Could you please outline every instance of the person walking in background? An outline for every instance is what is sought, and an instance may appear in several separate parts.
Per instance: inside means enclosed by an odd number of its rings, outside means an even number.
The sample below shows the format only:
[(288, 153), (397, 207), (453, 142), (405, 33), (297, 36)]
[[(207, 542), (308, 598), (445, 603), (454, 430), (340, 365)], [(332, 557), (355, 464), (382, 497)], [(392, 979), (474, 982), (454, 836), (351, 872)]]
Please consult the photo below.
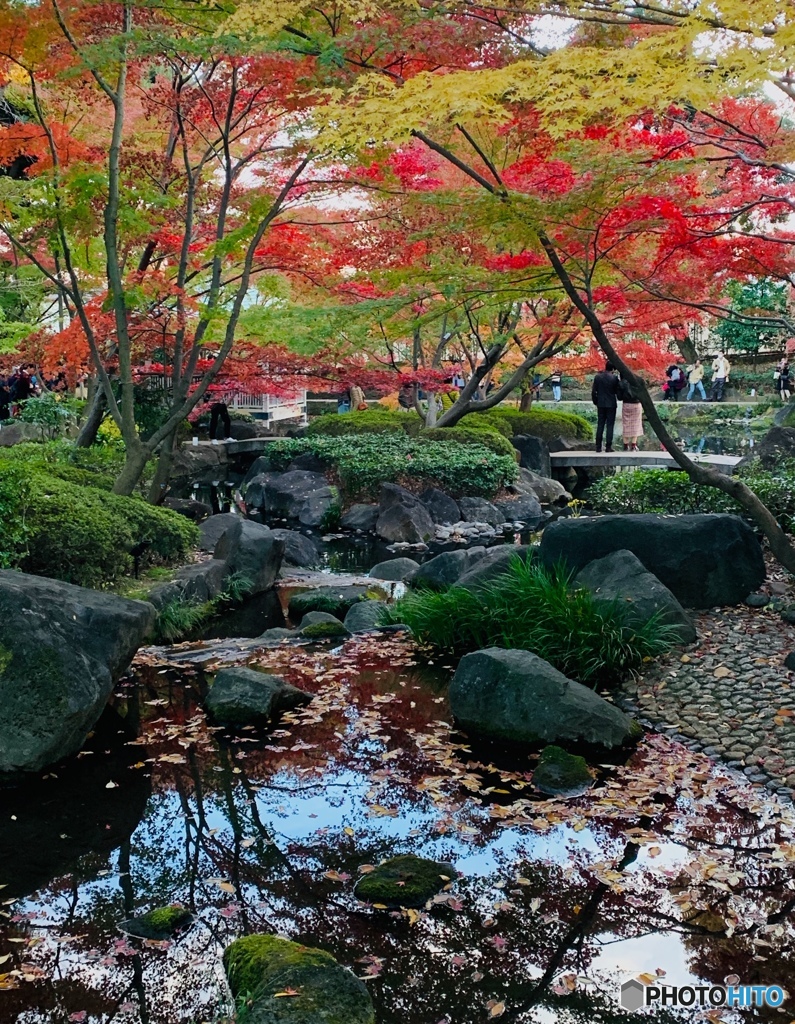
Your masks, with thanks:
[(638, 437), (643, 434), (642, 413), (642, 408), (639, 400), (635, 395), (628, 381), (621, 379), (620, 384), (620, 395), (622, 402), (622, 427), (623, 447), (624, 451), (638, 451)]
[(620, 382), (614, 371), (613, 365), (607, 361), (604, 370), (595, 375), (592, 386), (592, 403), (597, 407), (597, 415), (596, 452), (602, 452), (602, 442), (604, 434), (606, 452), (613, 452), (612, 445)]
[(699, 391), (702, 401), (706, 401), (706, 395), (703, 383), (704, 369), (700, 360), (696, 359), (695, 363), (690, 368), (688, 374), (688, 392), (686, 398), (687, 401), (691, 401), (693, 394), (696, 389)]
[(352, 412), (359, 411), (364, 411), (368, 409), (363, 390), (358, 385), (354, 384), (349, 388), (350, 398), (350, 408)]
[(210, 407), (210, 419), (209, 434), (212, 441), (216, 440), (217, 427), (220, 419), (223, 426), (223, 431), (221, 440), (232, 440), (231, 436), (231, 422), (226, 402), (219, 400), (215, 400)]
[(550, 375), (548, 379), (551, 386), (555, 403), (559, 403), (561, 400), (562, 374), (560, 371), (553, 371)]
[(790, 367), (785, 357), (779, 366), (778, 389), (781, 400), (785, 402), (789, 400), (791, 394), (790, 387)]
[(718, 402), (722, 401), (727, 380), (728, 380), (730, 371), (730, 363), (723, 352), (719, 352), (712, 365), (713, 376), (711, 389), (710, 400)]

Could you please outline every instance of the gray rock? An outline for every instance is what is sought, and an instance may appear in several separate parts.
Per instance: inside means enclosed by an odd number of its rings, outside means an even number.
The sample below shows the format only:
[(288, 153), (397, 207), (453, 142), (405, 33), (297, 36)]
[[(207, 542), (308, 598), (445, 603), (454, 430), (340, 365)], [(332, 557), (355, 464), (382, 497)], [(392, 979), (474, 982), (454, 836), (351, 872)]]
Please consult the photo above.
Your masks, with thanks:
[(379, 506), (374, 504), (355, 504), (341, 516), (340, 527), (349, 530), (359, 530), (363, 532), (369, 532), (374, 530), (379, 514)]
[(195, 522), (199, 522), (212, 516), (212, 507), (208, 504), (197, 500), (172, 497), (166, 497), (163, 502), (163, 506), (182, 515)]
[(744, 520), (737, 516), (724, 514), (676, 515), (633, 514), (561, 519), (545, 527), (540, 548), (542, 562), (550, 567), (563, 560), (576, 573), (589, 562), (618, 550), (629, 550), (669, 589), (685, 608), (712, 608), (717, 606), (738, 604), (759, 588), (765, 577), (765, 566), (761, 547), (754, 533)]
[(45, 433), (42, 426), (18, 420), (10, 424), (0, 426), (0, 447), (9, 447), (21, 442), (32, 441), (41, 441), (45, 439)]
[(630, 551), (620, 550), (588, 563), (576, 577), (576, 583), (590, 591), (598, 604), (617, 604), (627, 617), (628, 624), (635, 626), (645, 625), (654, 615), (658, 615), (661, 621), (676, 628), (679, 643), (693, 643), (696, 639), (695, 625), (670, 590), (645, 568), (636, 556)]
[(233, 667), (218, 672), (205, 700), (206, 706), (213, 719), (221, 724), (235, 726), (250, 724), (264, 724), (272, 720), (280, 713), (309, 703), (312, 699), (310, 695), (293, 686), (280, 677), (259, 672), (249, 668)]
[(324, 474), (327, 468), (327, 464), (318, 456), (311, 452), (306, 452), (293, 459), (287, 469), (287, 473), (297, 470), (302, 470), (320, 474)]
[(541, 504), (565, 505), (572, 500), (572, 496), (559, 481), (537, 474), (528, 469), (520, 468), (519, 473), (519, 478), (507, 488), (510, 492), (526, 496), (536, 497)]
[[(259, 507), (266, 513), (273, 515), (281, 515), (289, 519), (297, 520), (306, 526), (319, 526), (329, 509), (337, 500), (336, 491), (330, 487), (325, 477), (319, 473), (302, 470), (294, 470), (283, 474), (269, 475), (262, 485), (262, 503)], [(249, 503), (254, 480), (246, 493), (246, 499)]]
[(498, 501), (496, 505), (506, 521), (513, 522), (519, 521), (525, 524), (528, 528), (532, 529), (539, 525), (544, 520), (545, 516), (538, 499), (534, 494), (520, 494), (515, 498)]
[(321, 612), (312, 612), (303, 617), (297, 634), (306, 639), (322, 640), (331, 639), (341, 639), (350, 635), (348, 628), (335, 616)]
[(291, 637), (295, 635), (295, 631), (285, 627), (273, 627), (264, 631), (258, 639), (265, 641), (266, 643), (279, 642), (283, 639)]
[(241, 516), (235, 513), (222, 513), (210, 517), (200, 524), (199, 528), (200, 536), (199, 547), (206, 551), (213, 551), (221, 537), (229, 527), (240, 521)]
[(786, 426), (773, 426), (754, 447), (751, 453), (743, 459), (737, 468), (741, 468), (751, 462), (755, 463), (768, 470), (776, 468), (780, 463), (782, 459), (792, 459), (795, 455), (795, 427), (791, 424)]
[(428, 510), (434, 522), (440, 525), (452, 524), (460, 521), (462, 517), (458, 503), (449, 495), (437, 488), (428, 488), (419, 495), (420, 499)]
[(360, 585), (345, 585), (337, 587), (318, 587), (295, 592), (290, 599), (288, 609), (290, 617), (294, 621), (309, 612), (324, 612), (335, 616), (341, 620), (345, 615), (350, 607), (368, 596), (368, 587)]
[(248, 510), (264, 510), (267, 504), (266, 489), (270, 482), (279, 475), (271, 472), (272, 473), (260, 473), (250, 479), (241, 490)]
[(345, 617), (344, 626), (352, 633), (372, 630), (377, 627), (387, 607), (386, 603), (376, 600), (367, 600), (354, 605), (350, 608)]
[(237, 521), (221, 536), (214, 551), (214, 558), (225, 561), (231, 573), (240, 573), (246, 576), (251, 582), (250, 594), (257, 594), (269, 589), (273, 586), (280, 569), (284, 552), (284, 542), (275, 536), (269, 528), (252, 521), (238, 517)]
[(795, 606), (790, 606), (783, 609), (780, 614), (782, 619), (789, 624), (795, 624)]
[(530, 652), (492, 648), (466, 655), (461, 659), (448, 691), (452, 712), (463, 728), (471, 735), (532, 745), (559, 741), (584, 742), (610, 748), (621, 746), (640, 735), (640, 728), (624, 713), (588, 688), (567, 678), (548, 663)]
[(412, 586), (421, 587), (437, 590), (444, 590), (456, 583), (462, 575), (486, 554), (485, 548), (480, 547), (464, 550), (457, 550), (442, 553), (422, 564), (411, 577), (409, 581)]
[(298, 628), (299, 631), (308, 626), (320, 623), (325, 623), (340, 624), (341, 620), (340, 617), (327, 612), (319, 611), (309, 611), (301, 619)]
[(515, 558), (526, 559), (531, 550), (529, 546), (520, 546), (508, 544), (489, 549), (479, 560), (458, 578), (456, 585), (469, 590), (477, 590), (491, 583), (502, 575), (506, 573), (511, 563)]
[(785, 659), (784, 664), (787, 669), (791, 671), (795, 671), (795, 652), (792, 652), (787, 655)]
[(435, 525), (425, 506), (418, 502), (412, 505), (395, 503), (380, 512), (376, 525), (376, 534), (388, 543), (405, 543), (414, 544), (425, 543), (434, 537)]
[(532, 782), (536, 789), (547, 795), (575, 796), (585, 792), (592, 784), (593, 778), (583, 757), (571, 754), (556, 745), (549, 745), (543, 749), (538, 763), (533, 773)]
[(228, 565), (224, 560), (215, 558), (179, 569), (173, 579), (155, 587), (149, 592), (148, 600), (159, 610), (174, 600), (179, 600), (189, 603), (204, 603), (216, 597), (223, 591), (225, 582), (230, 572)]
[(320, 551), (312, 539), (299, 532), (285, 529), (272, 529), (272, 534), (284, 542), (284, 552), (283, 563), (291, 566), (302, 567), (317, 566), (321, 560)]
[(551, 464), (549, 447), (543, 439), (528, 435), (516, 435), (510, 441), (520, 456), (520, 466), (546, 477), (551, 477)]
[(254, 461), (241, 482), (241, 492), (245, 494), (248, 485), (256, 478), (262, 475), (268, 475), (278, 471), (268, 456), (259, 456)]
[(507, 518), (495, 505), (480, 497), (461, 497), (458, 502), (462, 517), (464, 521), (486, 523), (492, 526), (502, 526)]
[(413, 559), (406, 557), (399, 557), (378, 563), (370, 571), (368, 575), (372, 578), (389, 581), (402, 581), (410, 574), (416, 571), (419, 567), (419, 563)]
[(396, 484), (388, 483), (384, 483), (381, 487), (379, 497), (379, 508), (382, 513), (387, 510), (397, 505), (403, 505), (411, 507), (416, 506), (421, 504), (419, 497), (406, 489)]
[(746, 598), (744, 603), (749, 607), (756, 608), (766, 607), (770, 603), (771, 599), (769, 595), (762, 593), (753, 593)]
[(46, 578), (0, 570), (0, 773), (36, 771), (78, 751), (102, 713), (115, 683), (153, 627), (156, 610), (148, 603), (123, 599), (107, 593), (93, 591)]

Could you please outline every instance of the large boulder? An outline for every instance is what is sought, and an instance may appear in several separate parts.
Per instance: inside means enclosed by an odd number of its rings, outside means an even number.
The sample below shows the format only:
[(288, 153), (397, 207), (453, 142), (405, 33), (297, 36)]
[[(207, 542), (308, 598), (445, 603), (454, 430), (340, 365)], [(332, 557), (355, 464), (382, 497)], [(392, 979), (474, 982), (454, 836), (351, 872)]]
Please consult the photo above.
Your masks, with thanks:
[(375, 1024), (375, 1013), (369, 993), (364, 983), (324, 950), (305, 946), (274, 935), (257, 934), (240, 937), (224, 950), (223, 963), (233, 996), (237, 999), (245, 998), (247, 1005), (245, 1014), (246, 1024)]
[(493, 504), (482, 498), (476, 497), (461, 497), (458, 502), (463, 520), (469, 522), (481, 522), (497, 527), (502, 526), (506, 521), (506, 516)]
[(103, 711), (115, 683), (154, 626), (155, 610), (149, 603), (129, 600), (45, 578), (0, 570), (0, 772), (36, 771), (78, 751)]
[(437, 488), (427, 488), (418, 496), (428, 510), (435, 524), (448, 525), (461, 521), (462, 517), (458, 503), (449, 495)]
[(267, 724), (283, 712), (305, 705), (311, 701), (312, 696), (293, 686), (280, 677), (267, 674), (246, 667), (231, 667), (219, 671), (205, 699), (207, 709), (215, 721), (226, 726), (260, 725)]
[(263, 525), (249, 520), (238, 517), (237, 521), (223, 534), (217, 543), (214, 552), (214, 558), (226, 562), (230, 573), (238, 573), (248, 578), (251, 585), (250, 594), (256, 594), (271, 588), (279, 572), (284, 554), (284, 541), (274, 535), (272, 531)]
[(378, 626), (388, 607), (385, 602), (377, 600), (366, 600), (353, 605), (345, 616), (344, 625), (348, 631), (352, 633), (373, 630)]
[(211, 516), (199, 525), (200, 538), (199, 547), (205, 551), (213, 551), (221, 537), (229, 528), (237, 523), (242, 517), (236, 513), (222, 513)]
[(369, 532), (374, 529), (380, 513), (379, 506), (374, 504), (354, 504), (340, 517), (340, 528), (364, 532)]
[(304, 470), (294, 470), (279, 474), (263, 474), (254, 478), (246, 491), (246, 502), (252, 507), (260, 507), (264, 513), (298, 521), (303, 525), (313, 527), (319, 526), (332, 505), (337, 501), (336, 491), (330, 487), (325, 477), (320, 473)]
[(511, 438), (511, 443), (519, 453), (520, 459), (520, 466), (546, 477), (551, 477), (551, 464), (549, 447), (543, 439), (529, 435), (518, 435)]
[(420, 498), (412, 492), (396, 484), (388, 483), (383, 483), (380, 490), (379, 499), (379, 508), (382, 513), (395, 505), (405, 505), (411, 507), (421, 504)]
[(375, 565), (370, 571), (368, 575), (372, 578), (387, 581), (402, 581), (410, 574), (416, 571), (419, 567), (419, 563), (413, 559), (405, 557), (400, 557), (381, 562)]
[(211, 516), (212, 514), (212, 507), (207, 503), (192, 499), (172, 497), (166, 497), (163, 502), (163, 506), (172, 510), (195, 522), (199, 522)]
[(40, 425), (18, 420), (0, 427), (0, 447), (9, 447), (22, 442), (35, 441), (41, 441), (45, 439), (45, 429)]
[(578, 574), (575, 581), (580, 586), (589, 590), (598, 604), (619, 604), (630, 626), (643, 626), (656, 614), (660, 621), (675, 628), (680, 643), (693, 643), (696, 639), (696, 630), (693, 622), (671, 591), (652, 574), (646, 570), (638, 558), (630, 551), (620, 550), (588, 563)]
[(203, 603), (211, 600), (221, 594), (230, 571), (226, 561), (214, 558), (179, 569), (173, 579), (155, 587), (149, 592), (147, 599), (159, 610), (174, 600), (178, 600), (190, 603)]
[(335, 587), (319, 587), (296, 591), (290, 598), (288, 608), (289, 615), (295, 621), (309, 612), (316, 611), (328, 613), (342, 619), (350, 608), (358, 602), (367, 598), (368, 594), (368, 587), (361, 585), (352, 584)]
[(545, 520), (545, 514), (535, 493), (522, 493), (513, 498), (501, 500), (495, 503), (500, 513), (507, 522), (520, 522), (532, 530)]
[(469, 549), (444, 552), (422, 564), (412, 575), (409, 581), (412, 586), (421, 587), (436, 590), (444, 590), (458, 582), (459, 578), (471, 568), (478, 561), (486, 556), (486, 548), (478, 546)]
[[(524, 468), (520, 468), (518, 479), (506, 489), (510, 492), (524, 496), (536, 497), (541, 504), (565, 505), (572, 499), (572, 495), (563, 486), (560, 482), (549, 477), (543, 476)], [(504, 503), (502, 509), (506, 507)]]
[(300, 567), (316, 566), (320, 563), (321, 557), (319, 549), (312, 539), (299, 532), (285, 529), (272, 529), (273, 535), (283, 541), (285, 546), (283, 561), (285, 565)]
[(740, 462), (741, 466), (751, 463), (757, 463), (767, 470), (776, 468), (782, 459), (795, 459), (795, 426), (773, 426), (761, 439), (749, 455)]
[(491, 648), (466, 655), (461, 659), (450, 686), (449, 696), (452, 713), (468, 734), (494, 740), (533, 745), (552, 742), (582, 742), (608, 748), (619, 747), (638, 736), (641, 730), (628, 716), (590, 689), (569, 679), (544, 660), (527, 651)]
[(420, 502), (412, 505), (397, 503), (391, 505), (380, 513), (376, 525), (376, 533), (384, 540), (391, 543), (423, 544), (435, 536), (435, 525), (427, 509)]
[(513, 560), (517, 558), (526, 559), (531, 550), (528, 546), (521, 546), (508, 544), (490, 549), (459, 577), (455, 585), (472, 591), (476, 591), (492, 583), (507, 572)]
[(647, 569), (669, 589), (684, 607), (700, 609), (741, 603), (749, 594), (757, 590), (765, 578), (765, 566), (761, 547), (752, 529), (738, 516), (723, 514), (686, 515), (672, 516), (649, 514), (635, 514), (561, 519), (544, 529), (540, 550), (543, 563), (549, 567), (563, 561), (576, 573), (593, 560), (619, 550), (630, 550)]
[(268, 456), (259, 456), (254, 461), (241, 482), (241, 491), (245, 494), (246, 489), (252, 480), (262, 475), (267, 475), (276, 472), (276, 467)]

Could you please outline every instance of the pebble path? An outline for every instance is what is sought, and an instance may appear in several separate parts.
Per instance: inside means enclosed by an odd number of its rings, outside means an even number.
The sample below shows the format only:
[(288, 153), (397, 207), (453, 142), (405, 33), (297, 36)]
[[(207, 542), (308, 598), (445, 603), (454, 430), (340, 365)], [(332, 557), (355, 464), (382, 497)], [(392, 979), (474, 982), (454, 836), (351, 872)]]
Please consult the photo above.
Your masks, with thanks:
[[(786, 797), (795, 798), (795, 674), (784, 666), (785, 657), (795, 650), (795, 626), (785, 622), (773, 604), (760, 609), (743, 606), (715, 609), (695, 616), (699, 641), (685, 648), (678, 648), (654, 663), (643, 675), (626, 682), (616, 696), (622, 707), (645, 724), (742, 771), (750, 781)], [(789, 594), (789, 586), (773, 583), (771, 589), (779, 595)], [(789, 596), (782, 602), (791, 604)]]

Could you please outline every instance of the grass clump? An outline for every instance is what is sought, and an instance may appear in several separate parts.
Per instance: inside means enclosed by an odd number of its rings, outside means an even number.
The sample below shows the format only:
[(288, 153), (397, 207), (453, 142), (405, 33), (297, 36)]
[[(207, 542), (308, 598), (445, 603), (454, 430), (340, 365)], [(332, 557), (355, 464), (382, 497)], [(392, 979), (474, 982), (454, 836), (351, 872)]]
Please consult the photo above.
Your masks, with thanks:
[(590, 686), (613, 685), (624, 675), (639, 668), (645, 659), (660, 655), (676, 643), (673, 628), (662, 624), (656, 616), (640, 627), (629, 627), (624, 610), (617, 604), (596, 604), (588, 591), (572, 587), (571, 575), (562, 568), (549, 570), (529, 559), (524, 561), (517, 556), (502, 574), (476, 591), (454, 586), (442, 593), (425, 590), (407, 594), (390, 609), (392, 623), (405, 623), (421, 645), (447, 652), (462, 653), (492, 647), (527, 650), (537, 654), (570, 678)]

